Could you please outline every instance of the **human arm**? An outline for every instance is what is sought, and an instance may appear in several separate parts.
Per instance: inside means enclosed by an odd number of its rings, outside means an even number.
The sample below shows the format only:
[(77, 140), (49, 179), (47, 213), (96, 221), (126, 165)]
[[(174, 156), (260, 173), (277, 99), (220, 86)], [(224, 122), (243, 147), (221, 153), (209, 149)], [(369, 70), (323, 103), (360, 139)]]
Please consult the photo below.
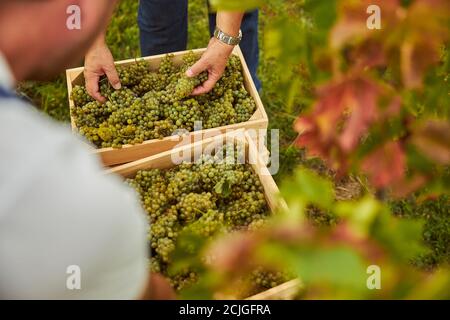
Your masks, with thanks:
[[(137, 195), (118, 177), (104, 174), (99, 160), (94, 157), (87, 146), (78, 140), (64, 127), (49, 121), (33, 109), (20, 106), (4, 104), (1, 113), (2, 122), (0, 133), (12, 132), (19, 127), (27, 127), (27, 133), (17, 132), (10, 143), (1, 145), (3, 163), (9, 163), (8, 168), (2, 166), (0, 188), (5, 187), (0, 207), (0, 243), (9, 245), (0, 246), (0, 298), (23, 299), (139, 299), (149, 283), (148, 245), (147, 238), (148, 225)], [(72, 285), (76, 275), (67, 271), (69, 266), (78, 266), (80, 271), (80, 288), (72, 288), (66, 284)], [(40, 144), (29, 144), (29, 135), (39, 137)]]
[[(220, 78), (224, 71), (228, 60), (233, 50), (234, 46), (226, 44), (213, 37), (210, 41), (207, 49), (198, 62), (191, 67), (185, 74), (189, 77), (194, 77), (204, 71), (208, 71), (208, 79), (201, 85), (194, 89), (192, 95), (200, 95), (209, 92)], [(234, 37), (238, 37), (241, 24), (244, 14), (243, 12), (221, 11), (217, 13), (217, 26), (220, 30), (229, 35)]]

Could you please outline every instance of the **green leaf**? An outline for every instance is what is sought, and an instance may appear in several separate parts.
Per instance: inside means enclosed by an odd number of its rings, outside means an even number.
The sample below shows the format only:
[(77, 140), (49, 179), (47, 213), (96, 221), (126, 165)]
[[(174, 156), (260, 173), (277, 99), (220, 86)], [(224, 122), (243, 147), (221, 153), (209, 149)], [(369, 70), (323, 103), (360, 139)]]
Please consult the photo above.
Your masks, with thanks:
[(265, 0), (243, 0), (245, 1), (239, 0), (210, 0), (210, 3), (213, 8), (217, 10), (238, 11), (247, 11), (258, 8), (266, 2)]
[(392, 258), (400, 262), (408, 262), (419, 255), (428, 252), (423, 245), (422, 238), (423, 222), (419, 220), (398, 219), (393, 217), (390, 212), (386, 212), (378, 217), (377, 218), (372, 229), (372, 237), (388, 250)]
[(219, 275), (213, 272), (209, 273), (202, 274), (198, 281), (194, 284), (182, 290), (178, 294), (180, 299), (185, 300), (214, 300), (214, 288), (218, 283), (219, 285), (221, 280)]
[(283, 245), (267, 244), (261, 250), (261, 254), (265, 261), (287, 266), (291, 270), (307, 285), (330, 285), (344, 287), (348, 290), (361, 290), (366, 289), (366, 262), (358, 255), (356, 251), (348, 247), (341, 246), (333, 247), (322, 247), (313, 245), (293, 247), (289, 248)]
[(337, 15), (336, 8), (336, 0), (306, 0), (305, 3), (304, 8), (306, 12), (312, 15), (315, 27), (321, 31), (328, 31), (334, 24), (336, 20)]
[(194, 269), (202, 269), (203, 267), (199, 256), (200, 256), (201, 251), (205, 246), (208, 240), (200, 236), (193, 233), (189, 231), (183, 231), (178, 238), (176, 243), (175, 250), (171, 253), (171, 257), (172, 263), (169, 269), (169, 274), (175, 274), (187, 268)]
[(328, 282), (337, 286), (344, 286), (350, 289), (352, 288), (361, 290), (365, 289), (366, 283), (366, 270), (364, 262), (357, 254), (357, 253), (349, 248), (342, 247), (340, 248), (323, 248), (316, 250), (307, 251), (301, 254), (296, 267), (301, 278), (307, 283), (324, 283)]
[(350, 223), (351, 228), (360, 235), (364, 235), (367, 236), (370, 232), (372, 225), (376, 219), (377, 215), (382, 209), (382, 205), (372, 197), (367, 196), (362, 199), (357, 201), (343, 201), (338, 203), (335, 208), (335, 213), (339, 216), (347, 219)]
[(289, 203), (289, 199), (294, 200), (298, 198), (302, 199), (306, 204), (313, 204), (321, 208), (328, 209), (331, 207), (334, 202), (335, 195), (332, 183), (328, 179), (323, 178), (309, 170), (302, 168), (297, 171), (293, 180), (283, 186), (282, 187), (282, 194)]
[(222, 179), (215, 185), (214, 189), (216, 193), (221, 195), (224, 197), (228, 197), (231, 193), (231, 187), (229, 181), (226, 179)]

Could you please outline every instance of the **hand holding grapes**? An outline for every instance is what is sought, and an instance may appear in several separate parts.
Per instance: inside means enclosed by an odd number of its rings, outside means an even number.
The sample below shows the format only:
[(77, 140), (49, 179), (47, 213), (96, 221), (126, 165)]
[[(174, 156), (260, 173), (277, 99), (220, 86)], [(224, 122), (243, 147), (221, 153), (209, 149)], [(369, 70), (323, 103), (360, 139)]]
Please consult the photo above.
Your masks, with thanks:
[[(192, 96), (204, 94), (212, 90), (217, 81), (220, 79), (224, 71), (228, 60), (235, 46), (224, 43), (214, 37), (210, 41), (207, 49), (199, 61), (190, 68), (186, 73), (186, 77), (194, 77), (198, 75), (203, 71), (207, 71), (208, 75), (208, 79), (201, 85), (194, 89)], [(236, 37), (239, 33), (241, 23), (243, 16), (242, 12), (219, 11), (217, 14), (217, 27), (222, 31), (229, 35)]]
[(100, 38), (88, 53), (85, 58), (85, 68), (84, 73), (87, 91), (91, 97), (102, 103), (107, 100), (101, 95), (99, 87), (99, 81), (101, 76), (105, 75), (112, 86), (116, 90), (121, 88), (121, 84), (119, 78), (118, 73), (114, 64), (114, 59), (104, 40)]
[(204, 71), (208, 71), (208, 79), (199, 86), (194, 89), (192, 96), (204, 94), (212, 90), (217, 81), (220, 79), (225, 69), (228, 60), (233, 50), (233, 46), (224, 43), (213, 37), (210, 41), (207, 49), (198, 62), (188, 69), (186, 73), (187, 77), (195, 77)]

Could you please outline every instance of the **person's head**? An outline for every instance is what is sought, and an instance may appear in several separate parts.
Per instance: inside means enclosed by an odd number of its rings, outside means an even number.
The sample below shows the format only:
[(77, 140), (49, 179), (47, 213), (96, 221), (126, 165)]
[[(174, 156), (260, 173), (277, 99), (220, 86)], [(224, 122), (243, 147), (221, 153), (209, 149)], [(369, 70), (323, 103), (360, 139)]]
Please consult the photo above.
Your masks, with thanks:
[[(46, 80), (62, 71), (67, 67), (81, 59), (99, 33), (105, 29), (109, 18), (113, 11), (117, 0), (0, 0), (0, 51), (6, 58), (10, 65), (17, 80)], [(80, 20), (79, 30), (77, 25), (78, 11)]]

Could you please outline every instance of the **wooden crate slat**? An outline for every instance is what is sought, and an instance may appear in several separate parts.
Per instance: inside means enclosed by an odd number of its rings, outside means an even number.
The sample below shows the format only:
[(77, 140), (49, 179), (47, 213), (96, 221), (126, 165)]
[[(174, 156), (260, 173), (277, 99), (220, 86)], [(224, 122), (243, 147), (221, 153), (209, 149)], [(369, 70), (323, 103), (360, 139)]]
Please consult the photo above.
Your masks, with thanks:
[(303, 287), (302, 282), (298, 279), (294, 279), (280, 285), (257, 294), (250, 297), (245, 300), (291, 300), (295, 298), (295, 297)]

